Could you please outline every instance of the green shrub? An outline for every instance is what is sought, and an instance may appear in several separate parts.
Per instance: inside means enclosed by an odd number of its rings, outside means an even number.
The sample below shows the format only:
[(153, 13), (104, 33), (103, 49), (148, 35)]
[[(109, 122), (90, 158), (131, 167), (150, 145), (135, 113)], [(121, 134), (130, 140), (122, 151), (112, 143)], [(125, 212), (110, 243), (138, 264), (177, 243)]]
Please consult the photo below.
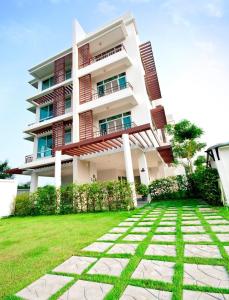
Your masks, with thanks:
[(29, 193), (20, 193), (22, 194), (18, 194), (15, 199), (15, 213), (14, 211), (15, 216), (24, 216), (33, 215), (34, 213), (34, 207), (32, 198)]
[(36, 215), (48, 215), (55, 214), (57, 209), (56, 200), (56, 195), (57, 195), (55, 187), (50, 185), (46, 185), (48, 186), (40, 187), (39, 187), (32, 197), (34, 202), (35, 212)]
[(180, 176), (173, 176), (165, 178), (155, 180), (149, 185), (149, 189), (152, 200), (159, 200), (174, 199), (178, 199), (185, 198), (187, 195), (187, 181), (185, 176), (178, 175)]
[(69, 214), (74, 212), (74, 201), (73, 203), (75, 189), (75, 185), (74, 184), (70, 184), (68, 185), (62, 186), (60, 190), (58, 191), (60, 194), (60, 214)]
[(204, 168), (206, 169), (201, 169), (192, 174), (191, 173), (188, 177), (188, 182), (189, 192), (190, 196), (198, 197), (206, 201), (210, 204), (215, 205), (222, 205), (221, 200), (221, 192), (219, 186), (219, 182), (218, 184), (219, 177), (218, 173), (216, 169), (208, 168)]
[(139, 184), (137, 185), (136, 186), (136, 190), (138, 194), (144, 196), (142, 197), (147, 197), (149, 193), (149, 189), (147, 185), (143, 184)]

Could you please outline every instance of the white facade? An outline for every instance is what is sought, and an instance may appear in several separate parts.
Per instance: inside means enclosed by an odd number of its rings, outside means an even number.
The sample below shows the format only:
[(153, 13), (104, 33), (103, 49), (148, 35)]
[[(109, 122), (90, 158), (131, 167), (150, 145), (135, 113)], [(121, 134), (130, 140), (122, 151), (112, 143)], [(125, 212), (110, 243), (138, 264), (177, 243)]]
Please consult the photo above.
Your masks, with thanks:
[(17, 194), (17, 182), (16, 180), (8, 179), (0, 179), (0, 218), (2, 217), (6, 217), (11, 215), (14, 213), (15, 205), (15, 198)]
[[(35, 122), (27, 126), (25, 130), (25, 138), (34, 143), (33, 154), (27, 157), (25, 163), (19, 167), (23, 174), (31, 175), (31, 192), (36, 189), (39, 176), (55, 176), (56, 187), (69, 182), (90, 182), (94, 180), (111, 180), (125, 177), (132, 184), (137, 181), (147, 184), (154, 179), (166, 176), (173, 172), (165, 162), (157, 149), (169, 144), (163, 137), (163, 129), (156, 127), (150, 111), (162, 103), (160, 98), (150, 101), (145, 79), (146, 71), (144, 67), (139, 47), (141, 45), (133, 15), (128, 14), (92, 33), (86, 34), (80, 25), (75, 21), (72, 47), (52, 57), (28, 70), (34, 79), (29, 82), (37, 89), (37, 93), (26, 100), (32, 105), (28, 109), (34, 113)], [(139, 138), (124, 132), (117, 140), (121, 147), (115, 147), (115, 142), (110, 142), (114, 147), (101, 151), (93, 151), (81, 154), (78, 149), (78, 155), (72, 155), (69, 150), (68, 155), (63, 155), (56, 139), (64, 139), (64, 144), (82, 143), (82, 132), (81, 116), (86, 112), (91, 112), (93, 138), (116, 131), (146, 124), (150, 124), (151, 135), (149, 144), (143, 137), (149, 134), (145, 131)], [(83, 93), (82, 87), (83, 79), (90, 75), (91, 99), (83, 102), (81, 98)], [(83, 68), (79, 63), (82, 56), (79, 51), (84, 47), (89, 48), (90, 60)], [(58, 103), (55, 104), (56, 91), (63, 87), (65, 102), (64, 112)], [(55, 124), (61, 124), (64, 137), (60, 137), (61, 133), (59, 129), (55, 129)], [(57, 69), (61, 67), (61, 59), (64, 59), (64, 75)], [(67, 97), (71, 97), (71, 106), (67, 106)], [(85, 147), (87, 151), (93, 147), (99, 147), (94, 145)], [(65, 76), (59, 83), (57, 76)], [(85, 128), (85, 136), (92, 129)], [(86, 97), (89, 90), (84, 87)], [(63, 113), (57, 112), (59, 108)], [(58, 151), (52, 151), (57, 147)]]

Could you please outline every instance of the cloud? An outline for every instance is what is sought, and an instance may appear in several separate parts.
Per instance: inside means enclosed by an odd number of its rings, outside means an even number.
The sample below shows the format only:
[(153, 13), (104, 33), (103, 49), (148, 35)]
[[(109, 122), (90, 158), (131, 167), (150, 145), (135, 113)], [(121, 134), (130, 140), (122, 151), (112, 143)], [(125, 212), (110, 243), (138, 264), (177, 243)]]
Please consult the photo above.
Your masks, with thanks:
[(116, 11), (116, 7), (111, 3), (109, 1), (103, 0), (99, 2), (97, 7), (97, 11), (101, 13), (102, 14), (111, 14), (115, 12)]

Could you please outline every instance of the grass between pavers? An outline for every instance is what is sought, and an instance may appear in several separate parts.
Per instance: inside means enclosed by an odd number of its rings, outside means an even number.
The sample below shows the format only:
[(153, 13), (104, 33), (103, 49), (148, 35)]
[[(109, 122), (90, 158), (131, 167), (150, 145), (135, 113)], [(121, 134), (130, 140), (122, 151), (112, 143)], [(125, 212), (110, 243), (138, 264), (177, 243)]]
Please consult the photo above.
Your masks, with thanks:
[[(135, 223), (134, 226), (128, 227), (127, 232), (122, 235), (119, 239), (111, 243), (115, 244), (120, 243), (136, 243), (138, 246), (135, 255), (121, 254), (108, 254), (109, 249), (113, 247), (113, 245), (104, 252), (106, 253), (100, 253), (80, 251), (76, 251), (71, 255), (91, 256), (99, 258), (103, 257), (122, 258), (128, 258), (129, 262), (127, 266), (123, 271), (119, 277), (100, 275), (93, 275), (87, 274), (88, 271), (96, 262), (89, 266), (81, 275), (58, 273), (48, 272), (51, 274), (60, 274), (70, 276), (72, 276), (74, 279), (49, 299), (55, 300), (79, 279), (107, 283), (112, 284), (114, 287), (108, 294), (104, 300), (111, 300), (119, 299), (128, 284), (136, 285), (137, 286), (169, 291), (173, 292), (173, 300), (182, 299), (182, 292), (183, 288), (187, 289), (214, 292), (220, 292), (229, 293), (229, 289), (220, 289), (209, 287), (201, 287), (197, 286), (183, 285), (183, 273), (184, 263), (193, 263), (217, 265), (221, 265), (228, 268), (229, 263), (228, 256), (223, 247), (223, 245), (229, 244), (220, 242), (214, 232), (212, 232), (211, 227), (204, 218), (203, 215), (210, 214), (207, 212), (201, 212), (196, 206), (197, 201), (172, 201), (158, 202), (153, 206), (146, 207), (151, 210), (144, 210), (144, 214), (142, 214), (140, 220)], [(182, 220), (184, 219), (182, 211), (186, 213), (187, 211), (196, 216), (201, 222), (200, 226), (203, 226), (205, 230), (205, 234), (209, 234), (212, 239), (212, 242), (201, 242), (187, 243), (190, 244), (202, 244), (217, 245), (223, 258), (219, 259), (184, 257), (184, 250), (183, 233), (181, 231), (181, 226), (188, 226), (188, 224), (184, 225), (182, 224)], [(167, 283), (159, 281), (132, 279), (131, 276), (135, 270), (142, 258), (165, 261), (170, 261), (175, 263), (175, 270), (172, 283)], [(176, 242), (161, 242), (151, 241), (154, 234), (167, 235), (165, 234), (174, 235), (174, 232), (166, 233), (155, 232), (161, 220), (168, 218), (163, 216), (166, 210), (172, 206), (176, 206), (177, 210), (176, 237)], [(132, 228), (137, 226), (154, 208), (156, 209), (160, 207), (162, 209), (156, 220), (151, 226), (151, 231), (148, 233), (144, 233), (147, 237), (141, 242), (123, 241), (123, 238), (131, 232)], [(176, 257), (166, 256), (145, 256), (144, 254), (149, 244), (159, 244), (176, 245), (176, 249), (177, 253)], [(222, 208), (218, 213), (228, 220), (228, 212), (226, 208)], [(101, 232), (103, 233), (99, 235), (96, 235), (91, 242), (94, 242), (96, 238), (101, 236), (109, 231), (109, 230)], [(192, 210), (186, 209), (182, 209), (183, 204), (192, 206)], [(132, 212), (132, 216), (138, 213)], [(20, 299), (18, 298), (7, 298), (10, 299)], [(194, 227), (199, 225), (190, 225)], [(120, 222), (116, 222), (115, 226)], [(161, 223), (159, 227), (163, 227)], [(87, 245), (91, 243), (88, 241)], [(63, 259), (60, 263), (61, 263), (65, 260)], [(65, 258), (69, 258), (70, 255)], [(168, 225), (163, 226), (168, 227)]]
[(107, 232), (122, 221), (140, 210), (127, 212), (123, 211), (117, 212), (87, 213), (83, 214), (54, 216), (18, 217), (7, 218), (0, 220), (0, 299), (17, 299), (12, 295), (42, 276), (67, 259), (71, 256), (77, 254), (83, 248)]

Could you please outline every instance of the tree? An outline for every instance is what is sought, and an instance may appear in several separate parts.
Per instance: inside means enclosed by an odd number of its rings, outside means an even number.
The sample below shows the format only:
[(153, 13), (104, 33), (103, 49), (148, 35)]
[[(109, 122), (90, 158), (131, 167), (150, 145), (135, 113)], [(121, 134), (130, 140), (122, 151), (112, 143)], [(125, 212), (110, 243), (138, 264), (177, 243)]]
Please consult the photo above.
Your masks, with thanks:
[(11, 175), (13, 174), (8, 174), (4, 172), (10, 169), (9, 165), (8, 167), (8, 162), (6, 159), (4, 162), (0, 162), (0, 179), (5, 179), (14, 177)]
[(194, 162), (194, 164), (196, 168), (196, 170), (200, 171), (201, 170), (205, 169), (206, 165), (206, 157), (202, 155), (199, 155)]
[(171, 135), (172, 141), (171, 139), (173, 151), (176, 160), (184, 166), (187, 175), (188, 174), (193, 173), (193, 159), (199, 151), (201, 151), (206, 145), (205, 143), (201, 143), (199, 140), (203, 133), (203, 130), (192, 123), (188, 120), (185, 119), (174, 125), (167, 125), (167, 132)]

